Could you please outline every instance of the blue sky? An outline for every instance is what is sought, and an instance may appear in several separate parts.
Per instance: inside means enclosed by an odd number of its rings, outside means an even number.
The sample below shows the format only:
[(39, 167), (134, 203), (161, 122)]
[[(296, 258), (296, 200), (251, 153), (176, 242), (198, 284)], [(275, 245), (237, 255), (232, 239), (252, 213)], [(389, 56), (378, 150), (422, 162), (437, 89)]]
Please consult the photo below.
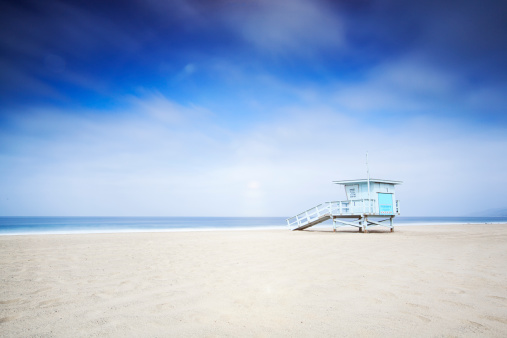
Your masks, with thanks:
[(344, 199), (343, 190), (330, 181), (365, 177), (364, 156), (369, 151), (372, 177), (405, 181), (397, 190), (405, 216), (466, 215), (483, 210), (507, 207), (507, 134), (507, 7), (503, 1), (431, 1), (420, 3), (402, 1), (117, 1), (3, 1), (0, 7), (0, 215), (151, 216), (290, 216), (323, 201)]

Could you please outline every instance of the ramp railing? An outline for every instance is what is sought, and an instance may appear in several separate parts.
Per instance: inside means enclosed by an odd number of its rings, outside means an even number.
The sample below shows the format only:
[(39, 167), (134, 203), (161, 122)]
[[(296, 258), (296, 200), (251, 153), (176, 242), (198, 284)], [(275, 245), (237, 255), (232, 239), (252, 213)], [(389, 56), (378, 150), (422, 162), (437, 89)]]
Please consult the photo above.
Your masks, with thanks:
[(316, 220), (320, 218), (324, 218), (327, 216), (331, 216), (331, 208), (330, 204), (334, 202), (325, 202), (303, 212), (293, 217), (286, 219), (287, 223), (290, 228), (297, 228), (303, 226)]

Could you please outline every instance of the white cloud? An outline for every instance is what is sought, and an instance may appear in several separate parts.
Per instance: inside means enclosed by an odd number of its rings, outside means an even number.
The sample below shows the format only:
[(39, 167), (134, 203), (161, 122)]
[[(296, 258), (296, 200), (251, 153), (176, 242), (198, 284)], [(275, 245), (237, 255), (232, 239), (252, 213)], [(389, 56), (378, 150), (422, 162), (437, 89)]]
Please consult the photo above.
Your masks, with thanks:
[(301, 55), (311, 55), (318, 50), (327, 49), (341, 49), (345, 46), (344, 26), (335, 13), (326, 7), (325, 3), (318, 1), (292, 0), (274, 1), (262, 0), (243, 6), (235, 6), (230, 8), (224, 20), (237, 30), (245, 40), (257, 47), (260, 51), (275, 54), (297, 53)]
[[(404, 112), (409, 113), (414, 112), (418, 113), (455, 105), (456, 98), (463, 89), (458, 78), (451, 74), (434, 68), (414, 60), (409, 58), (400, 60), (394, 60), (371, 69), (363, 80), (354, 83), (350, 83), (338, 87), (334, 99), (342, 108), (355, 112), (368, 113), (374, 113), (379, 111)], [(450, 101), (454, 104), (449, 105)]]
[(346, 117), (321, 105), (306, 109), (286, 108), (282, 110), (273, 109), (273, 119), (239, 131), (218, 125), (212, 114), (203, 108), (180, 106), (157, 93), (143, 98), (129, 99), (131, 107), (123, 112), (108, 115), (86, 112), (74, 115), (57, 111), (41, 111), (36, 114), (21, 114), (12, 119), (13, 131), (2, 133), (0, 140), (3, 149), (0, 156), (0, 212), (4, 215), (71, 215), (264, 216), (289, 216), (319, 203), (343, 198), (343, 189), (332, 184), (331, 180), (360, 178), (365, 176), (364, 154), (369, 151), (372, 177), (404, 180), (397, 193), (405, 215), (460, 215), (483, 209), (503, 206), (506, 202), (503, 189), (506, 185), (507, 160), (499, 155), (507, 148), (507, 133), (501, 128), (478, 131), (452, 120), (413, 119), (405, 121), (391, 128), (385, 125), (364, 124), (362, 120)]

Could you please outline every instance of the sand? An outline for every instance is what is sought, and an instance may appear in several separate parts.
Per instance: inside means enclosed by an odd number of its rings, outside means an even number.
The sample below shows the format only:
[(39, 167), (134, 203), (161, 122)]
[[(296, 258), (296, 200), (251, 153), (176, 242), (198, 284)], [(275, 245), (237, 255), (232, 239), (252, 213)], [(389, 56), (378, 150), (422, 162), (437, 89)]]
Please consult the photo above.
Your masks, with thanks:
[(64, 336), (170, 336), (179, 337), (202, 336), (314, 337), (339, 336), (507, 336), (507, 225), (398, 226), (393, 234), (383, 230), (366, 234), (351, 231), (237, 231), (57, 235), (0, 236), (0, 332), (3, 337)]

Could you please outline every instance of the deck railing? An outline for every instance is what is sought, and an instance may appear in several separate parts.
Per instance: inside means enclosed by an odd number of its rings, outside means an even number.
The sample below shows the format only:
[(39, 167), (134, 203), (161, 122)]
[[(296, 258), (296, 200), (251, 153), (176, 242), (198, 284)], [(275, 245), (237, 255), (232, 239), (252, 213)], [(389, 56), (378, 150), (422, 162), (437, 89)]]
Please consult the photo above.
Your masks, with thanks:
[[(344, 215), (342, 216), (361, 215), (380, 215), (378, 211), (379, 210), (377, 201), (373, 199), (360, 199), (358, 200), (336, 201), (322, 203), (295, 216), (286, 219), (287, 225), (291, 228), (296, 228), (318, 220), (322, 218), (329, 218)], [(392, 214), (399, 214), (400, 207), (398, 199), (395, 202), (395, 209)]]

